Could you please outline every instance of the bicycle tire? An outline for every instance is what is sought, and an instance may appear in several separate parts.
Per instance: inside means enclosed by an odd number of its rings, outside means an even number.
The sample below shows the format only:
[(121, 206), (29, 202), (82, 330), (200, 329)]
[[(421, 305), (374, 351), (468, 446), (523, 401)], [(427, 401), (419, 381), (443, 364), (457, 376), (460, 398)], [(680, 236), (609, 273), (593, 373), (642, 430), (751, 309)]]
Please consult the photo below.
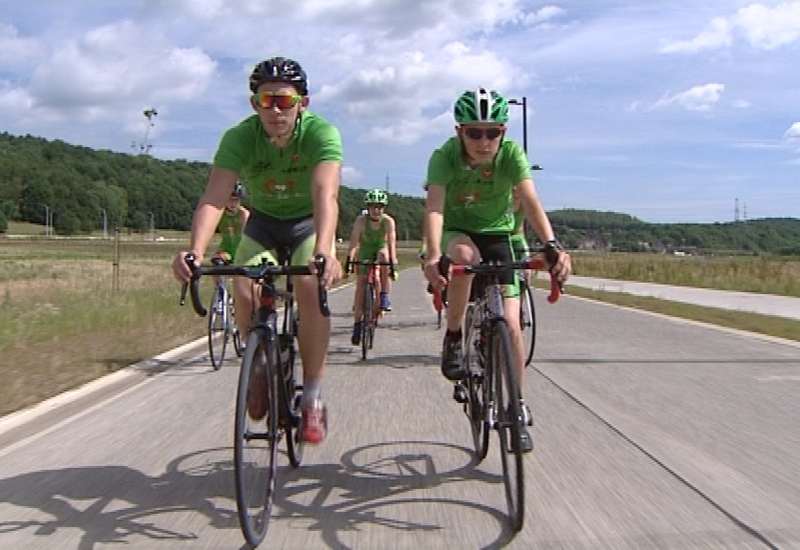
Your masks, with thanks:
[(226, 309), (224, 304), (221, 312), (218, 312), (218, 304), (222, 303), (220, 296), (220, 288), (216, 287), (213, 292), (209, 309), (208, 324), (208, 349), (211, 362), (214, 370), (219, 370), (223, 363), (227, 346), (228, 334), (226, 324), (230, 322), (226, 317)]
[(464, 411), (470, 422), (472, 436), (477, 459), (479, 463), (486, 457), (488, 452), (490, 427), (487, 421), (485, 403), (487, 403), (488, 380), (485, 375), (484, 367), (477, 344), (478, 331), (475, 316), (475, 304), (468, 304), (465, 316), (464, 364), (469, 374), (465, 380), (468, 398), (468, 402), (464, 404)]
[(362, 360), (367, 360), (368, 351), (371, 347), (371, 342), (369, 341), (370, 333), (370, 327), (373, 315), (374, 299), (374, 290), (371, 284), (368, 282), (365, 286), (363, 302), (361, 332)]
[(229, 303), (228, 312), (228, 316), (231, 338), (234, 348), (237, 358), (242, 358), (242, 337), (235, 322), (235, 311), (232, 296), (229, 295), (228, 305)]
[[(270, 520), (276, 483), (279, 434), (278, 429), (278, 387), (277, 370), (272, 359), (274, 342), (269, 340), (265, 328), (258, 328), (251, 332), (240, 372), (237, 396), (234, 441), (234, 467), (237, 510), (241, 530), (247, 543), (254, 547), (258, 546), (265, 537)], [(266, 413), (260, 420), (251, 416), (248, 404), (252, 378), (261, 366), (262, 362), (265, 379)]]
[(372, 290), (372, 304), (373, 312), (369, 326), (369, 349), (372, 349), (374, 344), (377, 327), (383, 311), (380, 307), (377, 291), (373, 285)]
[(298, 324), (293, 305), (287, 304), (284, 314), (289, 316), (283, 326), (292, 328), (292, 344), (287, 348), (288, 362), (284, 369), (283, 400), (282, 405), (285, 416), (285, 427), (287, 447), (287, 453), (291, 465), (295, 468), (299, 467), (303, 460), (305, 445), (302, 439), (302, 419), (301, 408), (302, 386), (296, 383), (295, 368), (296, 350), (294, 346)]
[(534, 353), (536, 338), (536, 324), (535, 307), (532, 290), (528, 283), (525, 279), (520, 279), (520, 320), (523, 343), (523, 348), (526, 354), (524, 363), (526, 367), (530, 365), (532, 361)]
[(490, 359), (492, 366), (494, 382), (492, 386), (497, 420), (496, 430), (499, 436), (504, 485), (511, 527), (514, 532), (520, 531), (523, 526), (525, 497), (523, 452), (521, 446), (521, 428), (520, 393), (508, 326), (505, 320), (500, 319), (493, 322), (490, 344)]

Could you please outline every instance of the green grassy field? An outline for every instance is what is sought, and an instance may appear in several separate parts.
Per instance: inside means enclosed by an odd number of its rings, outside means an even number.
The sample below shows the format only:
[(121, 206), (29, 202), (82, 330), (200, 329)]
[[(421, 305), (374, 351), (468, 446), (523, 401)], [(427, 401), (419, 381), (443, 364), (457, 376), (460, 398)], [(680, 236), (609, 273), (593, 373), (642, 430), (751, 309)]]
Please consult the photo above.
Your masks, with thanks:
[[(0, 352), (4, 357), (0, 369), (0, 416), (158, 354), (205, 334), (205, 320), (197, 317), (189, 307), (178, 307), (179, 287), (169, 268), (173, 255), (187, 239), (185, 234), (171, 233), (160, 243), (135, 234), (120, 242), (119, 291), (112, 292), (114, 245), (109, 239), (43, 239), (35, 229), (43, 233), (43, 227), (27, 224), (31, 237), (0, 237)], [(800, 262), (745, 259), (714, 261), (699, 259), (683, 262), (655, 257), (576, 257), (576, 274), (635, 279), (676, 284), (680, 281), (714, 281), (717, 288), (764, 291), (796, 296)], [(800, 323), (748, 314), (721, 312), (660, 301), (573, 289), (576, 294), (662, 312), (800, 340)], [(409, 243), (400, 250), (401, 268), (416, 266), (417, 243)], [(205, 297), (210, 296), (210, 282), (201, 286)], [(669, 276), (659, 279), (661, 272)]]

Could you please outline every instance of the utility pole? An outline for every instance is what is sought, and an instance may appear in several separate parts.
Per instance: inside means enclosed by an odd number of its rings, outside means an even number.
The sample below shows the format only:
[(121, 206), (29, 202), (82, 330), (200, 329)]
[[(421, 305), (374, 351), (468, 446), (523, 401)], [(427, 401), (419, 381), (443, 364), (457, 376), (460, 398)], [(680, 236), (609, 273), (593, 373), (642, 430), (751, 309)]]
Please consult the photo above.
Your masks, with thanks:
[(102, 209), (103, 221), (103, 240), (107, 240), (107, 214), (105, 209)]
[(389, 176), (387, 172), (385, 180), (385, 190), (387, 193), (388, 195), (389, 189)]
[(514, 105), (520, 105), (522, 108), (522, 121), (523, 143), (523, 148), (527, 157), (528, 149), (528, 143), (527, 120), (527, 100), (526, 96), (522, 96), (521, 100), (517, 99), (509, 99), (507, 103)]

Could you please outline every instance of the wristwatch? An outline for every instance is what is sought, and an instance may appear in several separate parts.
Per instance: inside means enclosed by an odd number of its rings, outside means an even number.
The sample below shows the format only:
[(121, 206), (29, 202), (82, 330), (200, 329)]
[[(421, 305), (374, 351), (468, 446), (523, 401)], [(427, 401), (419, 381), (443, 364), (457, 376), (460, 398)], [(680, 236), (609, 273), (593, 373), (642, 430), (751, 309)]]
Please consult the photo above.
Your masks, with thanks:
[(553, 239), (548, 241), (545, 243), (545, 248), (551, 248), (558, 251), (564, 251), (564, 247), (557, 239)]
[(552, 267), (558, 260), (558, 251), (564, 251), (563, 245), (556, 239), (546, 241), (543, 252), (545, 257), (547, 261)]

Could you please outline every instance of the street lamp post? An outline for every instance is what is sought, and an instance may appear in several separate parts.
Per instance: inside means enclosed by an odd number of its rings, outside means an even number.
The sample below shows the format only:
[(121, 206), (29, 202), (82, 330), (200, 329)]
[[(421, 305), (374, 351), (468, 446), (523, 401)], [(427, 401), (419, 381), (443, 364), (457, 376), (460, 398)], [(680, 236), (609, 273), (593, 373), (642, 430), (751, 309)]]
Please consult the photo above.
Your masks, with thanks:
[(522, 96), (521, 100), (517, 99), (509, 99), (507, 103), (514, 105), (522, 105), (522, 116), (523, 138), (523, 148), (527, 157), (528, 149), (527, 116), (527, 100), (526, 96)]

